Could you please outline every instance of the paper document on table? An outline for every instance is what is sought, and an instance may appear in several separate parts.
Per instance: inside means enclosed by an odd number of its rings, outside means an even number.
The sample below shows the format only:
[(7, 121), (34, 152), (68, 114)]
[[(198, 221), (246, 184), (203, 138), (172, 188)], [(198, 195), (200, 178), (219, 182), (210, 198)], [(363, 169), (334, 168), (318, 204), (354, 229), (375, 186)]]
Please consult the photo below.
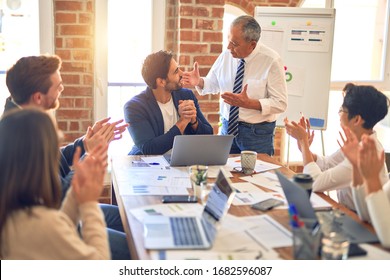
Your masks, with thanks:
[(249, 252), (224, 252), (212, 250), (161, 250), (159, 251), (151, 251), (150, 253), (152, 260), (255, 260), (264, 259), (260, 252), (253, 251)]
[(180, 177), (182, 175), (170, 170), (156, 170), (152, 171), (143, 169), (134, 169), (128, 170), (127, 175), (115, 173), (117, 182), (121, 182), (118, 187), (120, 195), (152, 195), (175, 194), (188, 194), (187, 188), (191, 188), (189, 176), (185, 175), (187, 177)]
[[(270, 170), (277, 169), (281, 167), (280, 165), (270, 163), (257, 159), (256, 162), (255, 169), (256, 173), (264, 172)], [(227, 165), (228, 166), (230, 167), (230, 170), (234, 170), (234, 168), (241, 168), (241, 157), (239, 156), (235, 157), (228, 158)]]
[[(251, 205), (264, 200), (271, 198), (277, 199), (282, 201), (286, 203), (285, 197), (278, 192), (267, 192), (254, 185), (248, 182), (246, 183), (234, 183), (233, 186), (236, 190), (236, 194), (232, 204), (237, 206), (242, 205)], [(280, 209), (278, 206), (276, 209)]]
[(142, 222), (146, 216), (200, 216), (203, 210), (202, 204), (194, 203), (187, 204), (179, 203), (171, 203), (167, 204), (160, 204), (150, 205), (142, 207), (130, 209), (128, 214), (133, 215), (138, 221)]
[(247, 181), (257, 185), (260, 186), (264, 187), (276, 192), (283, 193), (283, 191), (278, 180), (273, 180), (266, 176), (265, 173), (261, 173), (259, 174), (255, 174), (251, 176), (246, 176), (239, 178), (245, 181)]
[(165, 168), (170, 166), (169, 165), (169, 164), (163, 156), (150, 156), (146, 157), (141, 157), (142, 161), (146, 162), (147, 163), (152, 166), (160, 166)]
[(120, 195), (189, 195), (189, 191), (187, 189), (179, 187), (158, 186), (138, 185), (128, 185), (130, 186), (120, 187)]
[[(226, 166), (208, 166), (207, 177), (210, 178), (217, 178), (220, 168), (222, 168), (226, 171), (226, 175), (229, 177), (233, 177), (232, 173), (230, 172), (230, 168)], [(174, 172), (176, 172), (176, 174), (182, 174), (183, 176), (183, 178), (185, 174), (188, 178), (189, 176), (189, 167), (187, 166), (185, 167), (170, 167), (170, 170)]]
[(272, 248), (285, 247), (292, 246), (292, 234), (278, 222), (268, 215), (263, 215), (243, 217), (241, 218), (248, 222), (251, 222), (254, 226), (247, 231), (247, 233), (265, 248)]
[[(254, 240), (247, 232), (254, 225), (239, 217), (228, 214), (223, 220), (221, 224), (220, 228), (217, 234), (217, 237), (211, 251), (222, 252), (237, 252), (241, 253), (246, 252), (251, 252), (255, 251), (258, 252), (262, 259), (279, 259), (277, 252), (270, 248), (263, 247)], [(237, 239), (241, 242), (236, 242)]]

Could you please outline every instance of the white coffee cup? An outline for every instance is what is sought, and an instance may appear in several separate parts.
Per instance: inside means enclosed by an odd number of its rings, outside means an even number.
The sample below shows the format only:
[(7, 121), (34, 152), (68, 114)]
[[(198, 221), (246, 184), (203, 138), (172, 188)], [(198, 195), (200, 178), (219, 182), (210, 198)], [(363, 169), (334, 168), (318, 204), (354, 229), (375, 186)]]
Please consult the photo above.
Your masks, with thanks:
[(241, 151), (241, 167), (244, 174), (249, 175), (254, 173), (254, 171), (256, 163), (257, 156), (257, 152), (253, 151), (245, 150), (246, 151)]

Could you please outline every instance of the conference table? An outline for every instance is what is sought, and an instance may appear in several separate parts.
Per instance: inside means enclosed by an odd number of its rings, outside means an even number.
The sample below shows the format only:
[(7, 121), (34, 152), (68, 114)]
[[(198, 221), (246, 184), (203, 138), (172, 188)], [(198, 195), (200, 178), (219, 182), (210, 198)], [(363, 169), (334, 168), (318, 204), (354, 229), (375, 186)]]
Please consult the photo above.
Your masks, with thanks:
[[(130, 210), (141, 207), (161, 203), (162, 195), (120, 195), (121, 184), (126, 184), (126, 180), (118, 180), (118, 174), (131, 174), (131, 172), (126, 173), (126, 168), (130, 167), (132, 162), (142, 161), (140, 156), (114, 156), (111, 161), (111, 175), (113, 188), (126, 234), (128, 243), (132, 258), (146, 260), (151, 259), (150, 251), (144, 248), (143, 231), (143, 224), (134, 216), (128, 214)], [(316, 193), (323, 199), (331, 205), (333, 209), (338, 209), (351, 217), (355, 220), (360, 222), (371, 231), (375, 232), (371, 225), (366, 223), (361, 222), (356, 214), (345, 207), (339, 204), (325, 194), (321, 193)], [(288, 210), (284, 209), (273, 209), (265, 213), (270, 216), (290, 231)], [(239, 206), (231, 205), (228, 213), (238, 217), (247, 216), (259, 215), (259, 211), (252, 209), (249, 205)], [(280, 165), (279, 171), (288, 177), (292, 177), (294, 172), (283, 166), (276, 160), (272, 157), (266, 154), (258, 154), (257, 159), (274, 164)], [(292, 246), (287, 247), (275, 248), (281, 259), (292, 259)], [(244, 182), (239, 178), (246, 175), (240, 172), (232, 172), (233, 177), (231, 179), (233, 183)], [(271, 191), (268, 189), (260, 186), (256, 186), (266, 191)], [(230, 155), (233, 157), (239, 155)]]

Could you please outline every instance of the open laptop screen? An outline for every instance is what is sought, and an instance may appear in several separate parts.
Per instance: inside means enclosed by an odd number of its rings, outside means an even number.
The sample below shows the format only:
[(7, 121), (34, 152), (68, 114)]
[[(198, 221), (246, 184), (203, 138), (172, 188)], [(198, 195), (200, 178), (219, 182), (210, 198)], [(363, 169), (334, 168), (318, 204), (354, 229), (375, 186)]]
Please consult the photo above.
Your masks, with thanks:
[(221, 169), (214, 185), (208, 196), (204, 211), (213, 217), (218, 222), (224, 214), (228, 209), (232, 199), (231, 198), (233, 191), (230, 183), (228, 177), (224, 176), (222, 169)]

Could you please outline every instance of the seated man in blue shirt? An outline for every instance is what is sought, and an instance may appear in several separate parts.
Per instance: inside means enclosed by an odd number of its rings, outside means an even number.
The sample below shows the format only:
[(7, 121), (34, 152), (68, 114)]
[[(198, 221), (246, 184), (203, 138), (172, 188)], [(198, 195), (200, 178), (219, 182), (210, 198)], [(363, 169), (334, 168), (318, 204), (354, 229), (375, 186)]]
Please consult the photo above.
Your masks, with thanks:
[(173, 57), (172, 53), (165, 51), (159, 51), (146, 57), (142, 69), (142, 75), (148, 87), (142, 92), (134, 97), (125, 104), (124, 109), (125, 120), (129, 125), (128, 129), (135, 144), (129, 154), (134, 155), (144, 154), (142, 155), (163, 154), (172, 149), (174, 136), (185, 134), (213, 134), (213, 129), (200, 110), (198, 102), (192, 91), (187, 89), (183, 89), (181, 81), (183, 72), (178, 67), (177, 63)]

